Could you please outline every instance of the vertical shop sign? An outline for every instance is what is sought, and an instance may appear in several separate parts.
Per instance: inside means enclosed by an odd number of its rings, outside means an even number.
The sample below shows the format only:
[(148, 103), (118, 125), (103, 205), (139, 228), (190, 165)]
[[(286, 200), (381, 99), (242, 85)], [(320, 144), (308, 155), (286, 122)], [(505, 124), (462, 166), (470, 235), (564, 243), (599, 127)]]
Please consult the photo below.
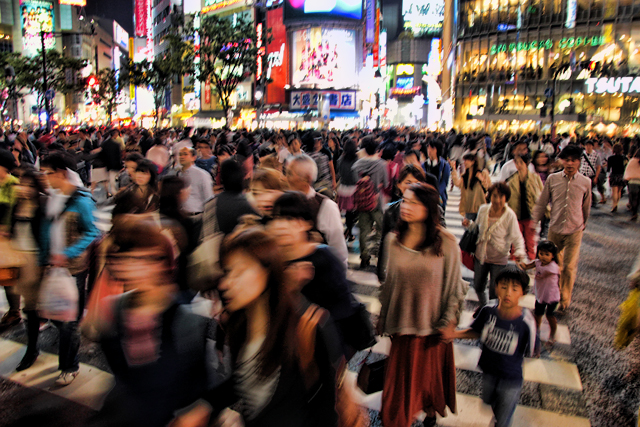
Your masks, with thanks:
[(373, 66), (378, 68), (379, 64), (379, 45), (380, 39), (379, 41), (380, 31), (380, 11), (378, 8), (376, 11), (376, 15), (374, 35), (373, 56)]
[(147, 23), (148, 19), (147, 15), (148, 7), (148, 0), (136, 0), (135, 7), (135, 20), (136, 26), (135, 35), (138, 37), (145, 37), (147, 34)]
[(567, 0), (567, 18), (565, 23), (565, 27), (571, 29), (575, 27), (577, 10), (577, 0)]
[(376, 17), (376, 0), (366, 0), (366, 34), (365, 41), (369, 44), (374, 43), (374, 29)]

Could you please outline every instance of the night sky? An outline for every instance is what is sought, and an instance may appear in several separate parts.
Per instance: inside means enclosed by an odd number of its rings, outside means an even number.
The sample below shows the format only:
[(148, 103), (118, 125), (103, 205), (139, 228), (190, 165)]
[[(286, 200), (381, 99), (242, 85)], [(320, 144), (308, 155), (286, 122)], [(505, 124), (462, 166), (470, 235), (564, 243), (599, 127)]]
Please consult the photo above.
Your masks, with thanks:
[(85, 9), (87, 15), (96, 15), (103, 18), (115, 19), (129, 34), (130, 38), (133, 34), (133, 6), (134, 0), (88, 0)]

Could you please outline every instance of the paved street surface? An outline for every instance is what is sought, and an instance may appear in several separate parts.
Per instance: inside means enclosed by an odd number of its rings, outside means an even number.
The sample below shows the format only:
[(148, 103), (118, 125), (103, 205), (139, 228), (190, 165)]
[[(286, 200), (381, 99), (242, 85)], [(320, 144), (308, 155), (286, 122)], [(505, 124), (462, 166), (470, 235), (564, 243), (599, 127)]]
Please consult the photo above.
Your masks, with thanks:
[[(615, 216), (610, 215), (608, 206), (594, 209), (584, 237), (573, 303), (565, 315), (560, 317), (556, 345), (550, 352), (543, 349), (540, 359), (526, 359), (524, 370), (524, 387), (514, 420), (513, 427), (536, 426), (580, 427), (585, 426), (634, 426), (639, 403), (638, 378), (625, 378), (633, 360), (640, 358), (637, 346), (618, 353), (611, 346), (618, 314), (617, 307), (626, 297), (628, 287), (625, 278), (640, 249), (640, 225), (629, 223), (625, 197), (620, 204), (620, 212)], [(32, 368), (21, 373), (13, 371), (24, 352), (25, 333), (22, 325), (0, 335), (0, 425), (77, 426), (99, 408), (112, 380), (105, 362), (96, 345), (83, 340), (80, 356), (83, 363), (79, 377), (68, 387), (57, 389), (51, 387), (57, 375), (57, 333), (54, 327), (41, 332), (44, 353)], [(480, 402), (481, 376), (477, 367), (480, 349), (473, 341), (457, 341), (454, 345), (457, 370), (458, 413), (438, 420), (439, 426), (488, 426), (492, 417), (491, 410)], [(357, 240), (351, 247), (349, 276), (357, 295), (376, 319), (380, 309), (377, 297), (379, 283), (373, 271), (358, 271)], [(459, 190), (451, 194), (446, 213), (447, 227), (459, 238), (463, 233), (458, 212)], [(370, 409), (371, 426), (380, 426), (378, 411), (381, 405), (381, 392), (367, 396), (358, 391), (357, 396), (361, 404)], [(460, 326), (467, 326), (477, 305), (476, 292), (469, 290)], [(372, 358), (380, 358), (389, 353), (390, 340), (382, 339), (374, 346)], [(360, 352), (350, 363), (352, 382), (366, 352)], [(100, 228), (107, 231), (110, 217), (104, 208), (99, 215)], [(526, 295), (521, 302), (522, 306), (533, 309), (534, 295)], [(541, 338), (546, 341), (549, 331), (546, 320), (541, 329)], [(3, 292), (0, 296), (0, 312), (7, 310)], [(55, 409), (55, 416), (36, 420), (40, 413), (48, 414)], [(31, 421), (17, 421), (19, 417), (27, 413), (32, 415)], [(464, 280), (472, 281), (472, 272), (464, 269)]]

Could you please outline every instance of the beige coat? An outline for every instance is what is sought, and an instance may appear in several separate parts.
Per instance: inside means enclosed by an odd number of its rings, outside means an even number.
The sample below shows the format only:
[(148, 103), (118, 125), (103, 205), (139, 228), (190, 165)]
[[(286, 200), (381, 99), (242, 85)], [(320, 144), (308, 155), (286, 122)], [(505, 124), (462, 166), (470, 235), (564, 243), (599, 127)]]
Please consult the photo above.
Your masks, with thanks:
[[(526, 201), (529, 208), (530, 215), (532, 215), (535, 204), (541, 193), (543, 188), (543, 184), (539, 175), (528, 170), (528, 172), (526, 183)], [(511, 196), (508, 202), (509, 207), (514, 211), (518, 220), (521, 220), (520, 192), (521, 188), (519, 174), (516, 173), (506, 181), (511, 191)]]
[(465, 188), (464, 184), (463, 177), (454, 172), (452, 178), (454, 185), (461, 189), (461, 198), (459, 206), (459, 212), (463, 217), (467, 213), (477, 213), (480, 206), (486, 203), (486, 192), (491, 184), (491, 179), (488, 172), (485, 168), (482, 172), (482, 180), (476, 182), (473, 188)]

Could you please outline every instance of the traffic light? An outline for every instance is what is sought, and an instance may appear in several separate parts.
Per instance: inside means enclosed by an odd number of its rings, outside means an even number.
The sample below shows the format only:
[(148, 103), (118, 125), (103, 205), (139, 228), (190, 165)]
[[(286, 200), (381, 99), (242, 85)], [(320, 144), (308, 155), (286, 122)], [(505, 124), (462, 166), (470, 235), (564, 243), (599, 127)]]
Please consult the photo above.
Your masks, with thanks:
[(90, 77), (89, 75), (87, 82), (89, 87), (92, 88), (98, 84), (98, 81), (95, 75), (91, 75)]

